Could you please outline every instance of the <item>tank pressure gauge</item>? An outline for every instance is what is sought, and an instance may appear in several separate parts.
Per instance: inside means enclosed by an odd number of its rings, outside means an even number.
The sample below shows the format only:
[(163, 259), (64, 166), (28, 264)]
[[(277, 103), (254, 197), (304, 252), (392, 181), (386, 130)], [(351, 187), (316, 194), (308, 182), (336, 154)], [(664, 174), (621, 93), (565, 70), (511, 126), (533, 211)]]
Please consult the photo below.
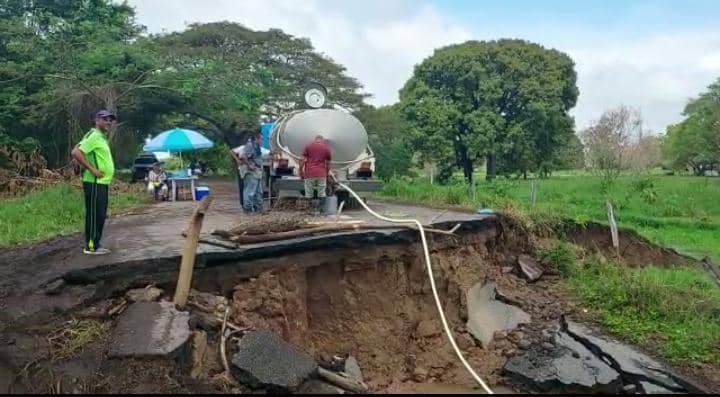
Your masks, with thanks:
[(315, 109), (320, 108), (325, 104), (326, 98), (326, 92), (325, 88), (321, 85), (316, 83), (311, 83), (308, 87), (305, 92), (304, 97), (305, 103), (310, 107)]

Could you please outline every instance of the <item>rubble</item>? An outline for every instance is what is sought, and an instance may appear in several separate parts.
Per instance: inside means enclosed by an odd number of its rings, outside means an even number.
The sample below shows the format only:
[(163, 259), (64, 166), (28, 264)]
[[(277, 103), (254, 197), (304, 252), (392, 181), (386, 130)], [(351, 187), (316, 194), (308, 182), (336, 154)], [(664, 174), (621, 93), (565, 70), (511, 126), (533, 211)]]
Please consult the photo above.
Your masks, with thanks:
[(652, 389), (654, 393), (687, 392), (686, 388), (679, 384), (670, 373), (669, 369), (662, 364), (632, 347), (607, 337), (597, 335), (587, 327), (581, 324), (565, 320), (563, 326), (571, 336), (608, 362), (626, 378), (640, 383), (643, 389)]
[(174, 304), (170, 302), (139, 302), (133, 304), (122, 314), (113, 332), (108, 354), (109, 357), (135, 357), (164, 356), (174, 353), (187, 343), (191, 335), (188, 324), (189, 314), (176, 310)]
[(481, 342), (483, 347), (487, 347), (494, 337), (496, 331), (509, 331), (514, 329), (520, 324), (525, 323), (529, 323), (531, 319), (529, 315), (519, 308), (496, 300), (496, 287), (494, 283), (489, 283), (483, 286), (479, 283), (471, 288), (467, 293), (467, 304), (468, 316), (467, 327), (471, 334)]
[(363, 382), (363, 375), (356, 358), (352, 356), (348, 356), (348, 357), (345, 361), (344, 368), (344, 372), (352, 378), (359, 382)]
[(529, 282), (535, 282), (543, 275), (544, 271), (537, 261), (531, 257), (525, 254), (518, 256), (517, 262), (521, 273)]
[(242, 383), (254, 389), (264, 388), (279, 391), (290, 391), (297, 390), (302, 383), (318, 370), (318, 366), (313, 358), (297, 349), (293, 346), (281, 340), (278, 336), (266, 330), (248, 332), (238, 343), (238, 351), (233, 357), (231, 361), (237, 371), (233, 371), (236, 379)]
[(127, 291), (126, 296), (127, 300), (131, 302), (155, 302), (163, 295), (164, 291), (161, 289), (154, 287), (145, 287), (147, 288), (134, 289)]
[(620, 374), (567, 334), (561, 332), (556, 335), (556, 348), (551, 353), (539, 346), (534, 346), (522, 355), (513, 357), (508, 360), (504, 368), (505, 372), (513, 382), (518, 383), (532, 390), (551, 393), (615, 393), (623, 389)]

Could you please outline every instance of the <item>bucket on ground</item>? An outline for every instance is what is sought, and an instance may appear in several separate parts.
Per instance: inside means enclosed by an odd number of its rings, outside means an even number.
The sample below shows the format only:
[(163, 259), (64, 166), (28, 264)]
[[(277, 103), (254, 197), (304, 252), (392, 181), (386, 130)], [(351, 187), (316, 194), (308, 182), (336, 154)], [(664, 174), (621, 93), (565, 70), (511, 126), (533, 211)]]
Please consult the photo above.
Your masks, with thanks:
[(203, 186), (199, 186), (195, 188), (195, 196), (197, 201), (201, 201), (204, 197), (206, 197), (210, 195), (210, 188), (208, 187)]
[(323, 212), (326, 215), (332, 215), (336, 214), (338, 206), (338, 200), (336, 195), (331, 195), (333, 196), (327, 196), (324, 201), (324, 205)]

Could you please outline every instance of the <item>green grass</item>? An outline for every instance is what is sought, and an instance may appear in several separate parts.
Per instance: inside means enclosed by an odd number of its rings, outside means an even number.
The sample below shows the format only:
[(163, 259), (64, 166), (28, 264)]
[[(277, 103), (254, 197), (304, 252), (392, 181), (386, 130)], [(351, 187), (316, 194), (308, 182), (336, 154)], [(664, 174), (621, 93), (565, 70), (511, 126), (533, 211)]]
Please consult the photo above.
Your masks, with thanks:
[[(0, 248), (24, 243), (41, 241), (49, 239), (59, 235), (66, 235), (81, 231), (84, 226), (84, 202), (81, 190), (62, 183), (45, 189), (35, 191), (23, 197), (0, 201)], [(144, 194), (136, 192), (110, 194), (110, 213), (115, 213), (135, 209), (146, 205), (147, 199)]]
[(538, 180), (537, 204), (532, 208), (530, 201), (530, 181), (500, 179), (492, 183), (478, 182), (474, 198), (466, 185), (461, 182), (446, 186), (432, 185), (426, 180), (403, 181), (395, 180), (386, 184), (379, 196), (415, 202), (443, 205), (458, 205), (472, 209), (491, 208), (498, 210), (518, 209), (532, 217), (557, 216), (573, 219), (579, 222), (592, 221), (607, 223), (606, 197), (612, 200), (617, 221), (620, 227), (632, 228), (655, 243), (697, 256), (709, 255), (719, 262), (720, 258), (720, 178), (654, 175), (642, 176), (622, 175), (609, 189), (603, 190), (602, 178), (583, 173), (576, 172), (557, 175), (545, 180)]
[(568, 284), (581, 302), (594, 313), (598, 313), (598, 320), (611, 331), (626, 340), (658, 351), (669, 361), (677, 364), (694, 366), (700, 364), (720, 365), (720, 290), (706, 274), (696, 269), (682, 268), (659, 268), (655, 267), (633, 268), (591, 259), (579, 264), (569, 244), (561, 243), (556, 246), (541, 252), (541, 257), (545, 263), (561, 270), (567, 278)]

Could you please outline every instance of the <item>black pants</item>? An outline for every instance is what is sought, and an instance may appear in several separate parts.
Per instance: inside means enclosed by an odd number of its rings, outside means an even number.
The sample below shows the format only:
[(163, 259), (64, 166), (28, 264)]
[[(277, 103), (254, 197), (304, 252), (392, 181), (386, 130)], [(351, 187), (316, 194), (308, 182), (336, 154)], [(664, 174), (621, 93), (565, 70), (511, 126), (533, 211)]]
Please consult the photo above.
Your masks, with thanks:
[(109, 185), (85, 182), (83, 184), (86, 211), (85, 228), (85, 234), (86, 248), (92, 250), (99, 248), (107, 213), (109, 193)]

